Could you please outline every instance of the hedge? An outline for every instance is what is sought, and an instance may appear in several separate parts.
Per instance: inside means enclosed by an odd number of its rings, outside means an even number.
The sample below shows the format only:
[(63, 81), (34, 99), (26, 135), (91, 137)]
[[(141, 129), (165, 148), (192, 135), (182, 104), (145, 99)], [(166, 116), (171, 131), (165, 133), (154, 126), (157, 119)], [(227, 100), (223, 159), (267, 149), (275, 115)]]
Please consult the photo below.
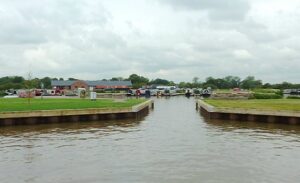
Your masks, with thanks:
[(271, 94), (283, 95), (283, 94), (282, 90), (276, 89), (254, 89), (253, 92), (256, 93), (265, 93), (268, 94), (266, 93)]
[(252, 97), (250, 98), (255, 99), (281, 99), (282, 97), (281, 95), (274, 93), (253, 93)]
[(300, 99), (300, 96), (288, 96), (287, 99)]

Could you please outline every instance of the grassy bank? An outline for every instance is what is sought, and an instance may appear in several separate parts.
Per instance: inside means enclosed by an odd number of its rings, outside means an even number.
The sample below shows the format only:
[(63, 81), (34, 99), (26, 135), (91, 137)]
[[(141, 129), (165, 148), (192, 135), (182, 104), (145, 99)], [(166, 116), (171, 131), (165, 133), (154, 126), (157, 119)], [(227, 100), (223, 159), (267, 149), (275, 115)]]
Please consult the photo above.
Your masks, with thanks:
[(296, 111), (300, 111), (300, 100), (294, 99), (269, 99), (265, 100), (263, 99), (255, 100), (257, 99), (249, 100), (218, 100), (207, 99), (205, 102), (215, 107), (220, 108), (236, 108), (247, 109), (268, 110), (281, 110)]
[(120, 102), (115, 102), (114, 100), (110, 99), (99, 99), (95, 101), (93, 101), (86, 99), (31, 99), (30, 105), (27, 99), (17, 98), (11, 99), (7, 99), (1, 98), (0, 101), (0, 113), (2, 112), (15, 111), (24, 111), (41, 110), (45, 110), (68, 109), (76, 109), (99, 108), (122, 108), (131, 107), (147, 100), (142, 99), (130, 99)]

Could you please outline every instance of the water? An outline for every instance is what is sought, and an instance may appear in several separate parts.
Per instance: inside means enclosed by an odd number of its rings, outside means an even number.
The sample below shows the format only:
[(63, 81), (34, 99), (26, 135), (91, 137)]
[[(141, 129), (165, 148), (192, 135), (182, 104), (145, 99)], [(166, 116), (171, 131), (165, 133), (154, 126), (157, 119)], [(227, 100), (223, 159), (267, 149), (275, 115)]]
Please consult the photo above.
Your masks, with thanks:
[(140, 120), (127, 120), (100, 122), (74, 123), (11, 127), (0, 127), (0, 183), (17, 183), (22, 182), (34, 183), (41, 182), (45, 183), (118, 182), (190, 182), (251, 183), (264, 182), (277, 183), (288, 182), (295, 183), (300, 181), (300, 127), (296, 126), (248, 122), (214, 121), (205, 120), (195, 109), (195, 102), (193, 98), (188, 99), (184, 97), (167, 98), (155, 99), (155, 109), (144, 118)]

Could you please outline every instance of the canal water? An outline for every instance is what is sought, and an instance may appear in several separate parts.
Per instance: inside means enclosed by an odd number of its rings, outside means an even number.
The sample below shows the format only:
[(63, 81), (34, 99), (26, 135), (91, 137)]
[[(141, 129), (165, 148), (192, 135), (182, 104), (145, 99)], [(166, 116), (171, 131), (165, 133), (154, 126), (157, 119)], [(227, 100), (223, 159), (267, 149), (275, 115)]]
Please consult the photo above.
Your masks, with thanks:
[(126, 120), (99, 122), (73, 123), (11, 127), (0, 127), (0, 183), (7, 183), (42, 183), (121, 182), (154, 182), (176, 182), (239, 183), (281, 183), (285, 182), (296, 183), (300, 181), (300, 130), (299, 126), (282, 125), (266, 123), (223, 121), (210, 121), (203, 118), (195, 109), (195, 102), (193, 98), (188, 99), (184, 97), (155, 98), (155, 107), (146, 117), (136, 120)]

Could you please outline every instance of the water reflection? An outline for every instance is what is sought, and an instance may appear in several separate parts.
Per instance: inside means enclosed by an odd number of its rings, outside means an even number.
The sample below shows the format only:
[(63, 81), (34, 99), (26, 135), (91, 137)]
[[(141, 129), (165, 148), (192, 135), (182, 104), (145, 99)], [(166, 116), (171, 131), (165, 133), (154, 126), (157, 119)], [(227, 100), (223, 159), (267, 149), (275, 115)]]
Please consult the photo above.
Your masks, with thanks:
[[(77, 141), (84, 141), (96, 139), (106, 136), (132, 132), (139, 131), (138, 127), (144, 119), (144, 117), (137, 119), (109, 120), (104, 121), (82, 122), (76, 122), (53, 124), (28, 125), (20, 126), (8, 126), (0, 127), (0, 151), (7, 152), (36, 148), (42, 148), (45, 146), (52, 146), (55, 148), (61, 148), (66, 147), (75, 146)], [(40, 156), (40, 154), (33, 154), (28, 152), (25, 158), (27, 160), (26, 163), (32, 162), (36, 158)], [(39, 143), (40, 141), (44, 141), (43, 143)]]
[[(47, 124), (31, 125), (9, 126), (4, 126), (0, 127), (0, 137), (3, 136), (12, 136), (16, 135), (16, 136), (20, 135), (25, 136), (30, 136), (38, 134), (53, 133), (72, 133), (89, 132), (93, 133), (98, 131), (98, 129), (106, 129), (108, 132), (113, 131), (118, 131), (123, 132), (119, 129), (126, 128), (132, 128), (140, 124), (142, 120), (146, 117), (142, 117), (138, 119), (133, 119), (111, 120), (100, 121), (86, 122), (73, 122), (59, 123)], [(126, 132), (126, 130), (122, 130), (125, 132)]]
[(212, 119), (204, 118), (204, 121), (209, 125), (214, 128), (216, 128), (220, 129), (224, 131), (245, 130), (245, 129), (252, 130), (258, 132), (278, 133), (282, 134), (291, 135), (291, 134), (300, 135), (300, 126), (298, 125), (292, 125), (276, 123), (272, 123), (264, 122), (266, 123), (261, 122), (245, 121), (223, 120), (217, 119)]
[[(241, 146), (252, 144), (256, 144), (255, 147), (257, 149), (263, 149), (267, 147), (274, 151), (275, 149), (280, 150), (299, 150), (300, 144), (300, 127), (296, 125), (292, 125), (273, 123), (252, 122), (248, 121), (219, 120), (217, 119), (204, 119), (204, 120), (208, 126), (209, 131), (213, 131), (213, 134), (217, 134), (221, 136), (226, 140), (235, 141), (242, 141), (244, 142)], [(276, 153), (275, 156), (281, 156), (281, 153)]]

